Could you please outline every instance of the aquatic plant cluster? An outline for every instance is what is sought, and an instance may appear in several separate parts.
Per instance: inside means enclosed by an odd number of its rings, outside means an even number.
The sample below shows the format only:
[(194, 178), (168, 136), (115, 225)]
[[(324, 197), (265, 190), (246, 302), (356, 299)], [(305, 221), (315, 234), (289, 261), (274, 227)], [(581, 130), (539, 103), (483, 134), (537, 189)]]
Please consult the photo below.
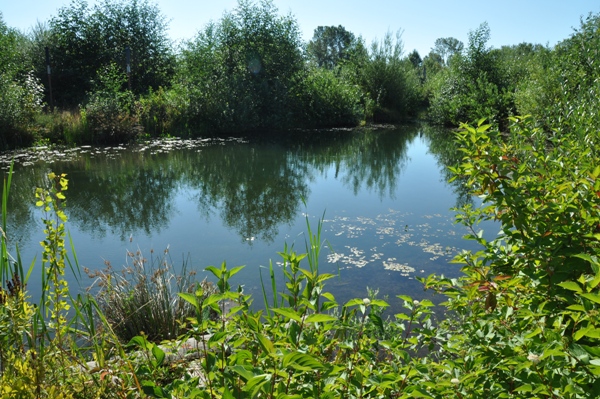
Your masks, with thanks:
[[(18, 252), (14, 257), (7, 251), (6, 202), (10, 189), (11, 173), (4, 186), (0, 318), (0, 388), (5, 398), (152, 398), (290, 398), (315, 397), (412, 398), (498, 397), (515, 398), (592, 398), (600, 396), (600, 364), (599, 339), (600, 273), (598, 224), (600, 220), (600, 172), (595, 134), (548, 136), (527, 118), (511, 118), (508, 136), (483, 123), (465, 125), (456, 137), (466, 156), (452, 171), (483, 199), (481, 208), (466, 204), (458, 218), (472, 233), (465, 238), (479, 242), (481, 251), (457, 253), (453, 261), (462, 264), (462, 277), (452, 278), (435, 275), (418, 278), (426, 287), (444, 296), (444, 319), (436, 319), (432, 302), (399, 294), (404, 310), (387, 318), (388, 301), (378, 298), (376, 290), (340, 304), (325, 287), (334, 275), (322, 272), (323, 220), (312, 226), (307, 220), (304, 253), (286, 245), (280, 253), (281, 266), (271, 263), (262, 277), (262, 307), (251, 306), (256, 299), (232, 284), (242, 267), (210, 266), (205, 269), (214, 276), (215, 284), (193, 282), (193, 275), (174, 275), (167, 249), (150, 262), (140, 253), (130, 255), (130, 265), (121, 273), (111, 268), (96, 272), (98, 292), (72, 296), (63, 274), (67, 266), (79, 275), (76, 253), (66, 236), (64, 205), (69, 177), (52, 173), (37, 191), (37, 204), (45, 210), (42, 270), (45, 293), (37, 306), (31, 303), (26, 287), (36, 263), (26, 268)], [(495, 219), (501, 223), (501, 235), (488, 241), (477, 230), (478, 222)], [(402, 260), (386, 259), (385, 265), (405, 270)], [(398, 235), (393, 229), (380, 227), (380, 234)]]

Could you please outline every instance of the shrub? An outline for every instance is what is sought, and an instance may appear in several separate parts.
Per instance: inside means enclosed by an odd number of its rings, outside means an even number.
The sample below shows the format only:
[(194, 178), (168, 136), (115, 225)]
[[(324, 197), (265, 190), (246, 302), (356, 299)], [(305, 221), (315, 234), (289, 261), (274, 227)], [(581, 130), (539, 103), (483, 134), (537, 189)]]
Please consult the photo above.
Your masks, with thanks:
[(0, 73), (0, 103), (3, 105), (0, 108), (0, 147), (6, 148), (16, 146), (25, 146), (29, 145), (34, 141), (33, 126), (36, 116), (41, 114), (43, 106), (42, 100), (43, 92), (43, 87), (39, 81), (30, 73), (25, 76), (22, 82), (12, 76), (8, 73)]
[(365, 119), (364, 108), (361, 104), (362, 100), (362, 94), (360, 88), (343, 79), (340, 75), (339, 70), (333, 71), (323, 68), (312, 68), (305, 79), (300, 82), (296, 88), (299, 92), (297, 96), (301, 98), (301, 110), (298, 114), (299, 119), (298, 126), (332, 127), (339, 126), (355, 126), (361, 121)]
[(170, 89), (166, 89), (160, 87), (155, 91), (150, 90), (147, 96), (143, 96), (135, 103), (135, 111), (136, 115), (144, 129), (144, 132), (152, 137), (174, 134), (188, 133), (185, 118), (185, 110), (190, 106), (182, 93), (174, 88)]
[(119, 69), (116, 64), (112, 64), (98, 73), (98, 80), (94, 91), (90, 93), (88, 101), (84, 108), (87, 122), (92, 135), (91, 142), (99, 144), (108, 144), (128, 142), (136, 138), (140, 131), (136, 126), (136, 119), (132, 116), (133, 94), (127, 90), (123, 91), (122, 88), (127, 78)]

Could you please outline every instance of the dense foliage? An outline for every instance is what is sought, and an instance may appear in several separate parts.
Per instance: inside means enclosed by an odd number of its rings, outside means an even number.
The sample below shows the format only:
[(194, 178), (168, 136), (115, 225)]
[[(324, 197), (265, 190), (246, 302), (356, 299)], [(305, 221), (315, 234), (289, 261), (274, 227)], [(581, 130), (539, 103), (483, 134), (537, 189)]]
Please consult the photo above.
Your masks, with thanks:
[[(52, 18), (49, 23), (47, 42), (51, 55), (51, 64), (53, 72), (54, 94), (57, 103), (67, 107), (75, 107), (85, 101), (88, 93), (93, 90), (93, 86), (99, 72), (112, 64), (120, 65), (122, 71), (126, 71), (126, 47), (130, 49), (130, 68), (131, 76), (130, 89), (136, 94), (145, 94), (150, 89), (169, 84), (174, 70), (175, 61), (171, 43), (167, 36), (167, 23), (157, 7), (146, 0), (104, 0), (90, 7), (86, 1), (74, 0), (69, 6), (59, 9), (58, 15)], [(125, 81), (120, 90), (124, 90), (128, 87)], [(45, 65), (40, 72), (45, 77)]]
[(296, 81), (302, 79), (303, 69), (299, 28), (293, 17), (279, 17), (272, 3), (264, 1), (256, 5), (242, 0), (233, 12), (225, 14), (220, 22), (207, 25), (184, 49), (182, 55), (181, 70), (178, 79), (185, 96), (189, 98), (189, 116), (192, 124), (205, 130), (232, 132), (241, 127), (245, 130), (283, 128), (291, 126), (297, 101), (293, 94)]
[(0, 147), (4, 147), (16, 145), (31, 145), (34, 118), (42, 111), (42, 96), (43, 88), (32, 72), (32, 66), (26, 62), (20, 49), (24, 40), (23, 36), (15, 30), (8, 27), (3, 20), (0, 12), (0, 104)]

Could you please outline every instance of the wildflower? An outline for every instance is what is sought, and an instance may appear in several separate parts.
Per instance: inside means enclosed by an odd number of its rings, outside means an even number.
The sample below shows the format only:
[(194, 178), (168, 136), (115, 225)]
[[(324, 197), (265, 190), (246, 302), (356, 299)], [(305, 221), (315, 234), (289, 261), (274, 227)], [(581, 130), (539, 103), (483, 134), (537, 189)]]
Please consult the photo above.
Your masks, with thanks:
[(457, 378), (453, 378), (449, 381), (453, 384), (456, 385), (460, 384), (460, 380)]
[(364, 298), (363, 300), (363, 304), (367, 306), (369, 306), (371, 302), (369, 298)]
[(419, 306), (420, 302), (417, 300), (413, 300), (413, 304), (416, 306)]
[(539, 363), (540, 360), (540, 356), (536, 355), (532, 353), (530, 353), (527, 357), (528, 360), (535, 364)]

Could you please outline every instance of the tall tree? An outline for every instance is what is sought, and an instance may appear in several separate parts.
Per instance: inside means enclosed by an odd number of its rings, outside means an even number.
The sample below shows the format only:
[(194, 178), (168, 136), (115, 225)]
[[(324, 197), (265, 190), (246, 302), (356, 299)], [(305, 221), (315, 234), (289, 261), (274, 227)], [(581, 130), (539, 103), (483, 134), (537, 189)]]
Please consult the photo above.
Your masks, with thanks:
[(42, 101), (41, 94), (43, 90), (38, 80), (30, 73), (32, 66), (23, 49), (27, 42), (26, 37), (16, 29), (11, 28), (6, 25), (0, 11), (0, 149), (16, 145), (27, 145), (32, 138), (27, 132), (27, 127), (42, 110)]
[(409, 59), (413, 66), (413, 67), (417, 68), (421, 67), (422, 63), (422, 60), (420, 55), (416, 49), (415, 49), (408, 55), (408, 59)]
[(443, 65), (447, 65), (450, 58), (455, 54), (460, 54), (464, 47), (463, 43), (459, 40), (455, 38), (451, 37), (441, 38), (436, 39), (433, 50), (432, 51), (440, 55), (443, 61)]
[(174, 55), (171, 48), (171, 43), (166, 34), (167, 26), (166, 20), (157, 7), (146, 0), (104, 0), (96, 4), (91, 8), (85, 0), (73, 0), (69, 6), (60, 9), (57, 16), (50, 20), (50, 37), (49, 42), (54, 75), (56, 80), (55, 91), (58, 99), (63, 105), (72, 106), (79, 104), (84, 100), (86, 93), (92, 89), (92, 81), (99, 70), (113, 63), (120, 64), (125, 71), (125, 49), (129, 46), (131, 53), (131, 80), (133, 93), (139, 94), (146, 93), (149, 89), (168, 84), (174, 70)]
[(342, 61), (348, 59), (350, 55), (350, 49), (355, 43), (355, 38), (354, 34), (346, 30), (343, 26), (320, 26), (315, 29), (313, 38), (307, 45), (307, 56), (320, 67), (332, 69)]
[(292, 91), (296, 80), (304, 69), (299, 28), (292, 16), (280, 16), (271, 0), (263, 0), (258, 3), (241, 0), (234, 11), (225, 14), (219, 22), (207, 25), (194, 40), (188, 43), (182, 54), (182, 67), (179, 79), (190, 100), (191, 118), (201, 127), (212, 130), (227, 131), (279, 128), (290, 124), (295, 100)]

